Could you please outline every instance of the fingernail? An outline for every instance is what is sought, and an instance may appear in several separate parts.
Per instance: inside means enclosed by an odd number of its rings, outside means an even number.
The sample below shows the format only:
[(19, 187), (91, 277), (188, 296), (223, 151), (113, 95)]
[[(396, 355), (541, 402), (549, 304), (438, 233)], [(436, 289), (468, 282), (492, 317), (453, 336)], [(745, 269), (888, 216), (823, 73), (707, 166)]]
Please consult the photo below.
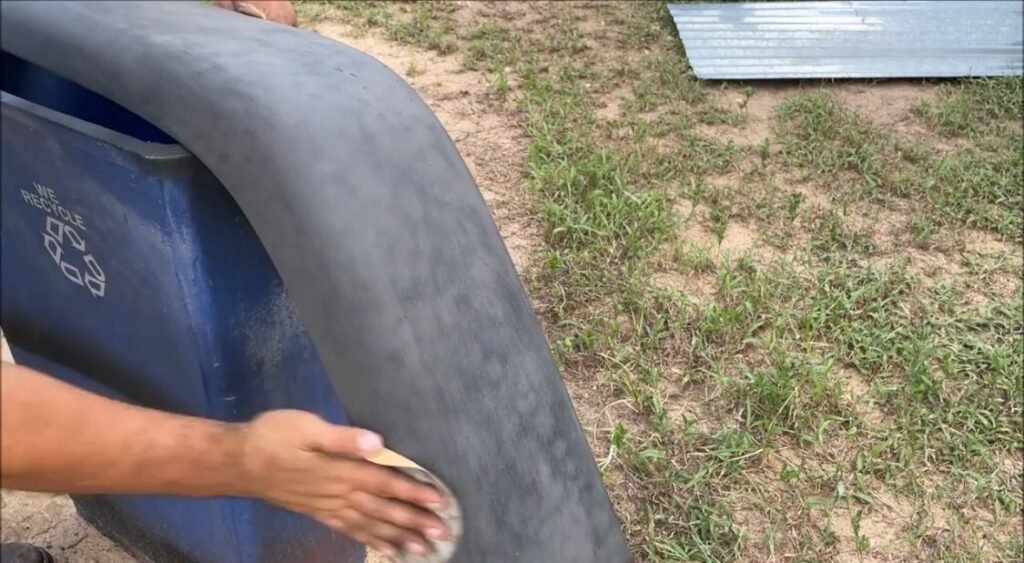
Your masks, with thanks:
[(397, 549), (389, 545), (387, 546), (382, 546), (379, 550), (380, 552), (389, 557), (397, 556)]
[(416, 542), (410, 542), (406, 544), (407, 550), (418, 555), (426, 555), (428, 552), (426, 546)]
[(382, 448), (383, 446), (382, 438), (377, 434), (370, 432), (364, 432), (358, 437), (357, 442), (358, 446), (363, 453), (374, 453)]
[(435, 540), (443, 540), (447, 538), (447, 531), (443, 528), (437, 528), (433, 527), (426, 529), (425, 533), (428, 538)]
[(445, 504), (443, 500), (437, 500), (439, 501), (434, 501), (427, 503), (428, 508), (435, 510), (441, 510), (445, 508)]

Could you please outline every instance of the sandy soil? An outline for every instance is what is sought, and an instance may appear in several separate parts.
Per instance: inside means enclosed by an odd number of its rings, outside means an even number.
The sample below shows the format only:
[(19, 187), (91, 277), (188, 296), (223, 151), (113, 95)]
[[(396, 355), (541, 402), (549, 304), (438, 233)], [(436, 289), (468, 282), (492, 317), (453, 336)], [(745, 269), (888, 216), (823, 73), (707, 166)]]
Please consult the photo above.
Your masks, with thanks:
[(78, 517), (68, 496), (8, 491), (3, 491), (0, 536), (3, 542), (27, 542), (48, 549), (60, 562), (89, 563), (131, 563), (136, 560), (128, 555), (116, 545)]

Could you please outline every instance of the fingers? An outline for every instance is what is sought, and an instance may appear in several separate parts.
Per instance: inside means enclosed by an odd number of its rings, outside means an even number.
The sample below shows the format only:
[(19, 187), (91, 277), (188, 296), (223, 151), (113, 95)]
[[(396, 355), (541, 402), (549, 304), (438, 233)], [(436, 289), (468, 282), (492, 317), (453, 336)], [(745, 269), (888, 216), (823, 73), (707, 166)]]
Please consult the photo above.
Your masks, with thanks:
[(291, 410), (264, 413), (248, 424), (246, 451), (259, 462), (248, 463), (255, 475), (264, 475), (259, 496), (282, 507), (316, 517), (329, 526), (343, 532), (384, 553), (393, 554), (400, 550), (418, 554), (428, 554), (431, 543), (426, 538), (441, 540), (448, 536), (443, 522), (428, 511), (444, 509), (444, 498), (434, 487), (419, 482), (391, 468), (378, 465), (364, 459), (377, 454), (383, 447), (382, 437), (368, 430), (334, 425), (311, 413)]
[(403, 528), (381, 520), (369, 519), (364, 521), (362, 529), (367, 534), (376, 542), (384, 542), (394, 547), (420, 555), (426, 555), (432, 551), (431, 544), (420, 534), (411, 530)]
[(389, 523), (410, 530), (415, 530), (428, 538), (438, 540), (447, 539), (448, 534), (442, 521), (431, 513), (406, 503), (379, 497), (363, 492), (357, 492), (352, 495), (351, 500), (353, 508), (364, 514), (377, 520)]
[(418, 532), (381, 520), (371, 517), (357, 510), (348, 510), (342, 516), (320, 519), (327, 525), (387, 555), (394, 555), (403, 550), (422, 555), (432, 552), (431, 544)]
[(355, 528), (343, 521), (335, 519), (321, 520), (327, 526), (352, 538), (361, 543), (389, 557), (396, 556), (399, 552), (398, 548), (384, 540), (377, 538), (360, 528)]
[(429, 485), (421, 483), (390, 468), (367, 464), (362, 467), (353, 477), (361, 489), (380, 497), (395, 499), (434, 510), (444, 509), (444, 499), (438, 490)]
[(421, 507), (426, 506), (442, 507), (442, 496), (433, 487), (419, 483), (391, 469), (374, 465), (369, 462), (343, 461), (348, 467), (345, 473), (351, 481), (353, 490), (345, 498), (345, 508), (334, 517), (345, 522), (344, 531), (360, 541), (385, 553), (390, 553), (388, 547), (417, 554), (428, 554), (432, 548), (429, 540), (445, 540), (449, 535), (444, 523), (435, 515)]

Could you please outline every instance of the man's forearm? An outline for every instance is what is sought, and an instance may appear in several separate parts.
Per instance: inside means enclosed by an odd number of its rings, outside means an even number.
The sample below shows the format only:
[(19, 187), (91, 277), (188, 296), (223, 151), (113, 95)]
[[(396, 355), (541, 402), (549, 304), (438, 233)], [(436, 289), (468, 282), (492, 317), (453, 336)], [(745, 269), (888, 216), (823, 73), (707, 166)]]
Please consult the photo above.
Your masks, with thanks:
[(429, 551), (429, 538), (441, 540), (448, 536), (443, 522), (429, 511), (444, 509), (444, 500), (437, 490), (367, 460), (383, 451), (382, 437), (365, 429), (333, 425), (313, 413), (284, 409), (266, 412), (246, 423), (232, 424), (145, 409), (95, 395), (26, 368), (4, 362), (0, 379), (0, 480), (5, 488), (54, 492), (114, 494), (119, 493), (254, 497), (305, 515), (388, 554), (398, 554), (399, 548), (423, 555)]
[(145, 409), (95, 395), (24, 367), (5, 363), (2, 367), (2, 407), (0, 411), (0, 458), (2, 485), (6, 488), (74, 493), (137, 493), (191, 495), (248, 495), (241, 426)]

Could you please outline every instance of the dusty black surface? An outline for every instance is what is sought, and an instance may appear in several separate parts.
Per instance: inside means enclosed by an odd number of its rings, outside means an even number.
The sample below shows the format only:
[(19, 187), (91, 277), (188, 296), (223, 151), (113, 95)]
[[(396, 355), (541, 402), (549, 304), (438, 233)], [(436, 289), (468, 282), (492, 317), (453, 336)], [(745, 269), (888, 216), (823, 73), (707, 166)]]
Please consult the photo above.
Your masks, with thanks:
[(503, 244), (473, 180), (441, 124), (408, 85), (374, 58), (318, 35), (191, 3), (96, 3), (21, 2), (2, 4), (2, 48), (99, 92), (153, 122), (194, 152), (228, 188), (264, 243), (304, 321), (354, 423), (382, 432), (389, 445), (439, 475), (460, 499), (467, 527), (454, 561), (465, 563), (620, 563), (631, 558), (539, 326)]

